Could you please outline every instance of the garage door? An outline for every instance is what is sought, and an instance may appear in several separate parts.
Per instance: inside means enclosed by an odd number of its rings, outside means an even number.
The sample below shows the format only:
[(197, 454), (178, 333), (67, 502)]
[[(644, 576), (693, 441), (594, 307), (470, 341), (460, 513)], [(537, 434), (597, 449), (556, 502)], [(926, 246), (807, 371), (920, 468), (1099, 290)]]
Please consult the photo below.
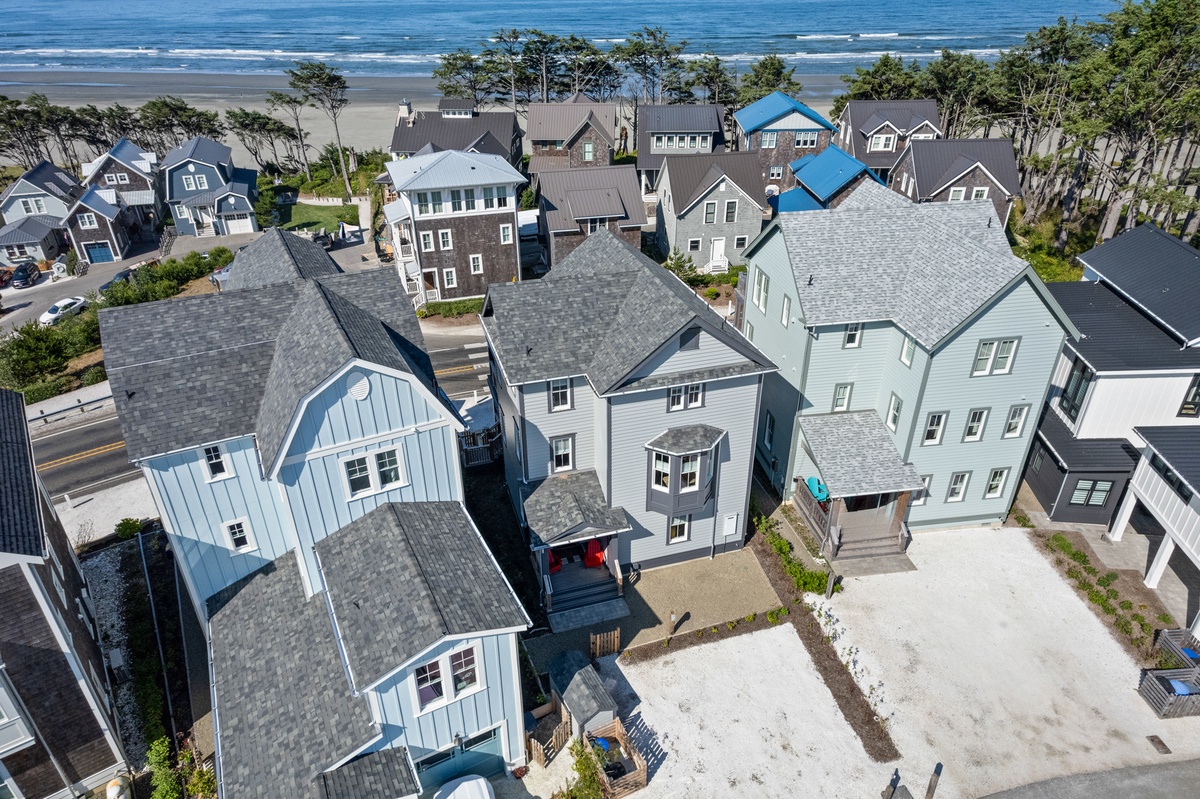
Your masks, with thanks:
[(249, 213), (240, 213), (238, 214), (230, 214), (223, 217), (226, 223), (226, 230), (228, 234), (249, 233), (253, 232), (253, 225)]
[(425, 758), (415, 763), (417, 774), (423, 789), (427, 792), (455, 778), (470, 774), (488, 777), (503, 772), (505, 768), (500, 727), (488, 731), (464, 740), (461, 746)]
[(110, 244), (107, 242), (94, 242), (85, 244), (86, 256), (88, 262), (93, 264), (111, 262), (115, 260)]

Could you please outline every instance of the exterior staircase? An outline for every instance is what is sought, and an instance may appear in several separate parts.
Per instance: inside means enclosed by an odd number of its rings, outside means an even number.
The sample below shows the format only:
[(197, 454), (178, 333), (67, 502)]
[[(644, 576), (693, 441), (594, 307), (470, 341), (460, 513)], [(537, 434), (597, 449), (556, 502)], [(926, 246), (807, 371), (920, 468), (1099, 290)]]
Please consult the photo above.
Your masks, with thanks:
[(856, 559), (902, 554), (903, 550), (896, 535), (887, 535), (881, 537), (863, 538), (855, 540), (843, 540), (834, 559), (839, 562)]
[(552, 613), (558, 613), (619, 598), (618, 584), (612, 574), (605, 568), (591, 569), (573, 574), (570, 583), (561, 587), (556, 586), (552, 596)]

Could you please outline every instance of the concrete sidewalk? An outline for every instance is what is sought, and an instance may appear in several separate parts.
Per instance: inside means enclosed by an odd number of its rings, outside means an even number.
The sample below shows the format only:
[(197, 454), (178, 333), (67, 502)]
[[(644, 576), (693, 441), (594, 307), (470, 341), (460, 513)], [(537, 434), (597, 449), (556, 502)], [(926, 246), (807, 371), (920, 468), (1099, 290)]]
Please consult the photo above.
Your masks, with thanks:
[(97, 416), (110, 415), (115, 412), (115, 406), (111, 398), (110, 383), (106, 380), (100, 383), (82, 388), (30, 405), (26, 406), (26, 418), (31, 430), (35, 433), (65, 424), (80, 424), (80, 417), (86, 415), (90, 417)]
[(1196, 796), (1200, 785), (1200, 759), (1158, 765), (1134, 767), (1052, 779), (989, 795), (982, 799), (1098, 799), (1136, 797), (1140, 799), (1178, 799), (1189, 796)]

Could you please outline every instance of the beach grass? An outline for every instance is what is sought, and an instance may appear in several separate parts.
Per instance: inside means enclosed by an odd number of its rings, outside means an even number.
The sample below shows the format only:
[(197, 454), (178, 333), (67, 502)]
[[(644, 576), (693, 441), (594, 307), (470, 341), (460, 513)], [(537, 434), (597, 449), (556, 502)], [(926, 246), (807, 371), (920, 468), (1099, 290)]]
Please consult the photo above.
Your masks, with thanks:
[(316, 233), (322, 228), (331, 233), (337, 231), (339, 219), (350, 220), (352, 210), (353, 220), (349, 223), (357, 225), (357, 207), (340, 205), (311, 205), (297, 203), (278, 207), (280, 221), (278, 226), (284, 230), (293, 231), (302, 230)]

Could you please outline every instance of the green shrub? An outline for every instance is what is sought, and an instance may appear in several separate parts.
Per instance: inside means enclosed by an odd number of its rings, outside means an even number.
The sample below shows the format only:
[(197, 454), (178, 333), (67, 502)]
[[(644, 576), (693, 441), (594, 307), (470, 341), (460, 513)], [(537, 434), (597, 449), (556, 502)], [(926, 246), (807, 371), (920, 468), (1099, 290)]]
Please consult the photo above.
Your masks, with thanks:
[(1143, 621), (1138, 625), (1144, 634), (1148, 636), (1153, 634), (1155, 629), (1154, 625), (1148, 622)]
[(519, 204), (519, 210), (531, 210), (537, 207), (536, 193), (531, 186), (525, 189), (521, 194)]
[(115, 527), (115, 532), (119, 539), (126, 540), (136, 537), (142, 531), (142, 523), (139, 519), (127, 517), (118, 522)]
[(467, 315), (477, 314), (482, 311), (483, 302), (482, 298), (460, 300), (429, 302), (420, 309), (417, 315), (423, 318), (436, 315), (445, 318), (455, 318)]
[(33, 383), (25, 387), (23, 391), (26, 405), (31, 405), (60, 395), (68, 391), (70, 387), (70, 381), (63, 377), (59, 377)]
[(1098, 573), (1098, 570), (1094, 567), (1090, 565), (1086, 565), (1082, 568), (1086, 574), (1091, 577), (1095, 577)]
[(1085, 567), (1091, 564), (1086, 553), (1081, 550), (1077, 550), (1073, 549), (1068, 555), (1069, 559)]
[(151, 743), (147, 755), (153, 789), (151, 799), (184, 799), (183, 789), (178, 776), (173, 767), (171, 748), (169, 740), (164, 736), (156, 739)]
[(16, 329), (12, 335), (0, 342), (0, 385), (11, 389), (18, 390), (62, 372), (66, 367), (70, 357), (67, 351), (65, 338), (56, 326), (42, 327), (35, 319)]
[(207, 798), (217, 795), (217, 782), (214, 770), (202, 767), (194, 770), (188, 779), (186, 788), (188, 795)]
[(1131, 621), (1129, 618), (1122, 616), (1117, 616), (1114, 620), (1114, 626), (1121, 632), (1127, 635), (1132, 635), (1133, 631), (1133, 626)]
[(767, 612), (767, 619), (770, 624), (776, 624), (789, 614), (789, 609), (785, 606)]
[(1132, 601), (1128, 600), (1121, 600), (1118, 604), (1121, 610), (1127, 611), (1131, 610), (1133, 605)]
[(1107, 588), (1119, 579), (1119, 574), (1114, 571), (1109, 571), (1104, 576), (1097, 580), (1097, 584), (1102, 587)]
[(1100, 605), (1106, 601), (1103, 592), (1097, 589), (1093, 588), (1087, 591), (1088, 598), (1092, 603)]
[(756, 613), (749, 613), (745, 618), (745, 622), (751, 623), (755, 621), (756, 617)]
[(1117, 608), (1110, 602), (1107, 599), (1098, 604), (1106, 615), (1113, 615), (1117, 613)]
[(1081, 570), (1075, 567), (1069, 567), (1066, 573), (1068, 577), (1073, 580), (1081, 580), (1084, 576)]
[(1115, 601), (1119, 598), (1119, 592), (1115, 589), (1110, 588), (1105, 591), (1105, 595), (1107, 599)]
[(710, 301), (718, 299), (720, 295), (720, 290), (714, 287), (709, 287), (703, 292), (703, 296)]
[(1081, 590), (1090, 595), (1094, 588), (1094, 584), (1085, 579), (1082, 578), (1077, 581), (1077, 587)]
[(105, 368), (100, 365), (96, 365), (87, 369), (82, 375), (81, 380), (82, 384), (86, 386), (96, 385), (107, 380), (107, 376)]
[(603, 786), (596, 757), (591, 756), (595, 752), (589, 752), (589, 747), (579, 738), (575, 738), (570, 745), (570, 751), (574, 759), (573, 768), (575, 778), (564, 793), (565, 799), (600, 799), (603, 795)]
[(1055, 533), (1049, 538), (1048, 545), (1062, 552), (1069, 556), (1074, 550), (1074, 548), (1066, 537), (1059, 533)]

